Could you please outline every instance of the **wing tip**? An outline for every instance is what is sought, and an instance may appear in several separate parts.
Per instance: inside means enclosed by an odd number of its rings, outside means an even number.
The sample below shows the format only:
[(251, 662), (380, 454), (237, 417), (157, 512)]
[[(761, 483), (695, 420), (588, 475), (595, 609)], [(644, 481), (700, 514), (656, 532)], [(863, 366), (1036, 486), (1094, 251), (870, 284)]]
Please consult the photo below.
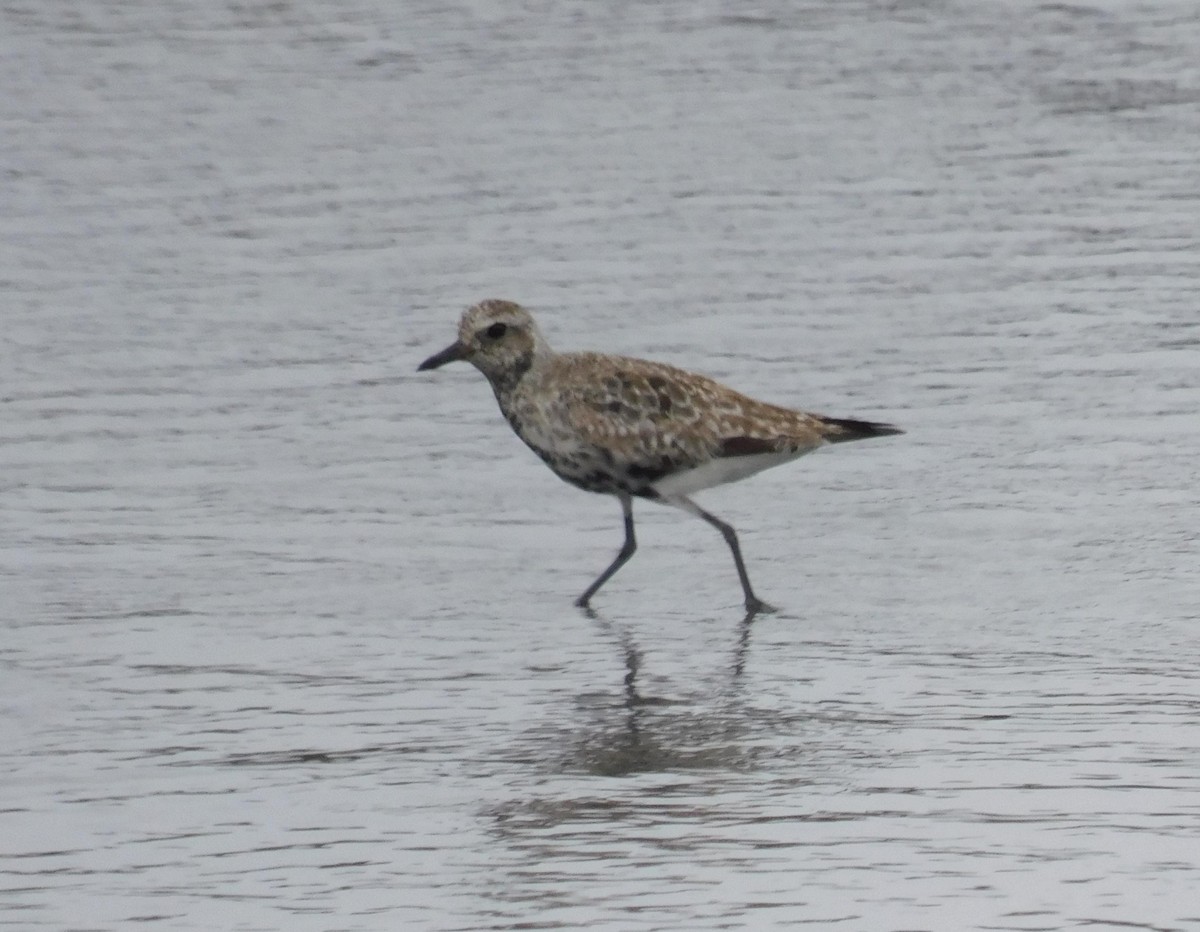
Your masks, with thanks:
[(886, 423), (852, 419), (821, 417), (818, 419), (826, 429), (825, 439), (831, 443), (844, 442), (893, 435), (899, 435), (906, 432), (893, 425)]

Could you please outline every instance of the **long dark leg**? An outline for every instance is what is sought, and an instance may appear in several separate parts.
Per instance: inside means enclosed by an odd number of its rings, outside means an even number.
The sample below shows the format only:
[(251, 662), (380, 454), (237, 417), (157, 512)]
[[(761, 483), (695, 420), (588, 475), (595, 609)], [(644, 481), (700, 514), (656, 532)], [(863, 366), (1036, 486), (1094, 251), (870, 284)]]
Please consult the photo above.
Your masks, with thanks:
[(587, 607), (591, 598), (634, 554), (637, 548), (635, 536), (632, 509), (632, 500), (629, 495), (621, 494), (619, 498), (624, 516), (625, 540), (615, 559), (585, 591), (576, 601), (576, 605), (580, 607)]
[(748, 613), (752, 614), (763, 611), (773, 611), (772, 607), (760, 599), (754, 594), (741, 553), (736, 533), (732, 527), (710, 513), (701, 508), (688, 498), (681, 496), (677, 496), (663, 500), (701, 518), (719, 530), (731, 550), (745, 599), (745, 606)]

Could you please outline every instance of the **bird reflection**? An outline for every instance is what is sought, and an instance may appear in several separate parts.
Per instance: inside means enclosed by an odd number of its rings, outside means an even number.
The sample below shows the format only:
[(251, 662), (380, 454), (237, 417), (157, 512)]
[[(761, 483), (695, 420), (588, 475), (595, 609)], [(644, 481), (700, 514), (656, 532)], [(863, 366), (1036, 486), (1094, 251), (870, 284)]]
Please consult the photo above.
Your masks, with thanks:
[(610, 620), (602, 616), (589, 606), (582, 609), (585, 616), (595, 623), (607, 635), (618, 642), (624, 655), (624, 661), (626, 672), (624, 678), (625, 694), (624, 705), (631, 710), (647, 702), (640, 695), (638, 691), (637, 679), (643, 655), (635, 642), (629, 629), (623, 625), (619, 627)]
[[(626, 706), (631, 708), (637, 705), (657, 700), (643, 700), (637, 692), (637, 677), (643, 655), (636, 644), (628, 627), (618, 626), (589, 606), (581, 609), (585, 617), (594, 622), (604, 633), (618, 642), (623, 650), (626, 672), (624, 679), (626, 698)], [(764, 611), (757, 606), (746, 611), (737, 628), (738, 636), (731, 668), (731, 679), (735, 683), (742, 677), (750, 645), (753, 622)]]
[[(742, 722), (737, 700), (731, 696), (744, 669), (750, 645), (750, 634), (756, 611), (748, 611), (739, 624), (729, 686), (700, 697), (673, 699), (643, 694), (641, 681), (643, 655), (629, 627), (615, 623), (588, 607), (582, 613), (620, 648), (625, 671), (619, 718), (612, 716), (613, 707), (595, 709), (601, 717), (578, 733), (573, 762), (591, 773), (611, 776), (695, 768), (724, 768), (742, 766), (745, 751), (737, 740), (746, 723)], [(727, 696), (713, 708), (703, 709), (715, 696)]]
[(760, 613), (757, 609), (750, 609), (746, 613), (738, 627), (738, 639), (734, 655), (734, 661), (732, 669), (732, 680), (734, 685), (739, 684), (744, 671), (746, 659), (749, 651), (751, 630), (754, 621)]

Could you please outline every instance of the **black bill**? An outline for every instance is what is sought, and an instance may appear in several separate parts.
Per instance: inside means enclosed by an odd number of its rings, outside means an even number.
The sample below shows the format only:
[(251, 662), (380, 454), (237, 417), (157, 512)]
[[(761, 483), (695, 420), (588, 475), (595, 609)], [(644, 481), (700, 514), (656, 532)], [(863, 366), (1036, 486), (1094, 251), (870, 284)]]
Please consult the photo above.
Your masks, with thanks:
[(430, 357), (419, 365), (418, 372), (437, 368), (451, 362), (463, 359), (465, 355), (465, 348), (461, 343), (457, 342), (440, 352)]

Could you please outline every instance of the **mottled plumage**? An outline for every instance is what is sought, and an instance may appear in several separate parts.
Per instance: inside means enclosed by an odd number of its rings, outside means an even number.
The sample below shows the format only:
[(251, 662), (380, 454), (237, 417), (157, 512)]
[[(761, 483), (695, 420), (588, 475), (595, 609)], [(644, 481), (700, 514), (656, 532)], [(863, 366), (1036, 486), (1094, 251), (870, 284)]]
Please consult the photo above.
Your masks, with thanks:
[(589, 352), (555, 353), (548, 345), (528, 312), (513, 302), (488, 299), (468, 309), (460, 321), (458, 341), (420, 365), (422, 371), (459, 359), (471, 362), (488, 378), (502, 411), (516, 433), (563, 479), (584, 490), (617, 495), (625, 513), (626, 541), (616, 560), (577, 601), (582, 606), (635, 551), (631, 497), (649, 498), (689, 510), (721, 530), (732, 550), (749, 610), (766, 607), (752, 592), (733, 529), (697, 506), (686, 496), (703, 488), (742, 478), (808, 453), (822, 445), (902, 432), (890, 425), (828, 417), (787, 409), (749, 398), (709, 378), (661, 363)]

